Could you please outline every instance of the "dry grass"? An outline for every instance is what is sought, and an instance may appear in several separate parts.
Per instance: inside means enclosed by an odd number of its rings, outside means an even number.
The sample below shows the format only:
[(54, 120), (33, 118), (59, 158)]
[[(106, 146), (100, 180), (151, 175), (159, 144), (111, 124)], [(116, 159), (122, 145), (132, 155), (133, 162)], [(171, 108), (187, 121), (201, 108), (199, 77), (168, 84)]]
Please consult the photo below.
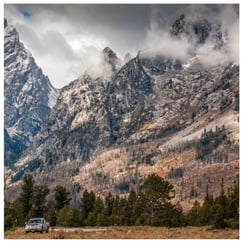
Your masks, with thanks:
[(68, 228), (70, 229), (60, 228), (60, 227), (46, 234), (34, 233), (30, 233), (26, 234), (23, 228), (19, 227), (14, 231), (8, 231), (4, 233), (4, 238), (7, 239), (239, 239), (239, 230), (223, 229), (225, 230), (211, 230), (210, 227), (181, 227), (177, 228), (155, 227), (144, 226), (138, 227), (126, 227), (112, 226), (114, 227), (100, 228)]

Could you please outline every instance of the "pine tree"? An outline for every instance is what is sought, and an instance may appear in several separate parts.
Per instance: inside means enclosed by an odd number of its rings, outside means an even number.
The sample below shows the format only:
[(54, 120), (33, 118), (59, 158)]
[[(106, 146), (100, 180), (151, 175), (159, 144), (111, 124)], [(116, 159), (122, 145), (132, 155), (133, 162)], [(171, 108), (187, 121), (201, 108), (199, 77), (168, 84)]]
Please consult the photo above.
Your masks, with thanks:
[(55, 188), (55, 196), (54, 194), (55, 199), (56, 209), (58, 210), (62, 209), (65, 205), (68, 205), (71, 200), (71, 198), (69, 196), (70, 192), (67, 191), (65, 187), (58, 185)]
[(228, 217), (226, 220), (227, 227), (233, 228), (234, 229), (238, 229), (239, 227), (239, 184), (235, 184), (232, 190), (232, 191), (229, 196), (228, 201), (229, 206), (228, 207), (229, 212)]
[(201, 225), (212, 225), (213, 221), (213, 216), (212, 209), (214, 202), (214, 201), (213, 197), (207, 194), (204, 200), (202, 207), (200, 208), (198, 218), (200, 226)]
[(111, 193), (109, 192), (110, 193), (106, 196), (105, 201), (105, 208), (106, 214), (109, 218), (111, 216), (112, 212), (113, 205), (114, 201), (114, 199)]
[(90, 212), (88, 215), (88, 217), (87, 217), (85, 225), (88, 226), (95, 226), (96, 224), (96, 217), (94, 212)]
[(32, 206), (30, 214), (31, 214), (31, 217), (43, 217), (44, 214), (46, 210), (46, 196), (47, 196), (49, 192), (49, 188), (45, 185), (38, 185), (34, 187), (33, 196), (31, 200)]
[(114, 200), (113, 205), (111, 219), (111, 221), (110, 221), (112, 225), (124, 225), (125, 221), (125, 210), (127, 203), (126, 204), (126, 199), (122, 198), (121, 199), (118, 195)]
[(97, 215), (96, 226), (107, 226), (111, 223), (109, 223), (109, 218), (107, 214), (107, 210), (106, 212), (105, 207), (102, 211), (102, 212)]
[(169, 209), (171, 209), (171, 205), (172, 206), (170, 201), (172, 197), (173, 187), (170, 183), (166, 181), (162, 178), (157, 175), (153, 174), (151, 174), (146, 179), (141, 187), (141, 196), (140, 194), (144, 207), (144, 211), (146, 222), (147, 224), (152, 225), (160, 225), (161, 223), (161, 219), (160, 215), (164, 213)]
[(30, 211), (32, 207), (32, 205), (31, 201), (33, 197), (34, 189), (34, 183), (33, 176), (30, 174), (26, 174), (23, 179), (23, 183), (21, 187), (22, 190), (19, 197), (19, 201), (21, 205), (21, 212), (22, 210), (24, 220), (27, 221), (30, 216)]
[[(167, 226), (171, 227), (175, 227), (186, 226), (187, 224), (184, 213), (183, 212), (181, 205), (178, 202), (177, 205), (172, 207), (171, 208), (171, 212), (169, 214), (171, 218), (169, 220)], [(165, 222), (164, 225), (166, 225)]]
[(133, 215), (133, 209), (135, 202), (136, 204), (137, 196), (134, 190), (132, 190), (129, 194), (128, 198), (126, 202), (126, 205), (124, 215), (125, 224), (131, 226), (129, 225), (134, 225), (135, 223), (134, 219), (132, 213)]
[(194, 226), (199, 226), (199, 217), (200, 205), (198, 201), (196, 200), (194, 203), (192, 208), (187, 215), (187, 221), (189, 225)]
[(13, 204), (9, 202), (5, 202), (4, 207), (4, 231), (8, 230), (14, 227), (15, 226), (15, 222), (14, 211), (12, 205)]
[(50, 226), (56, 226), (57, 218), (57, 213), (56, 206), (54, 201), (49, 201), (47, 204), (47, 211), (44, 215), (47, 221), (49, 222)]
[(221, 229), (226, 227), (225, 219), (227, 218), (228, 202), (228, 200), (224, 192), (224, 181), (222, 177), (221, 186), (221, 194), (216, 198), (215, 199), (213, 207), (213, 211), (214, 217), (213, 224), (214, 228)]
[(81, 204), (81, 212), (83, 220), (85, 220), (86, 221), (88, 217), (89, 213), (91, 213), (93, 211), (95, 203), (96, 198), (94, 192), (92, 191), (89, 193), (86, 188), (86, 190), (83, 193)]
[(67, 205), (64, 206), (64, 207), (60, 209), (57, 215), (57, 221), (58, 225), (66, 227), (76, 227), (80, 226), (80, 211), (75, 207), (71, 207)]
[(145, 221), (144, 212), (144, 203), (142, 199), (139, 194), (139, 196), (137, 198), (136, 202), (134, 204), (132, 211), (132, 217), (131, 221), (135, 223), (133, 225), (139, 226), (144, 225)]
[(4, 230), (6, 230), (12, 228), (16, 226), (20, 226), (24, 225), (25, 221), (25, 219), (22, 212), (22, 204), (19, 199), (18, 197), (15, 201), (11, 202), (5, 202), (4, 205)]
[(97, 197), (95, 201), (93, 210), (96, 216), (103, 211), (104, 207), (104, 204), (100, 197)]

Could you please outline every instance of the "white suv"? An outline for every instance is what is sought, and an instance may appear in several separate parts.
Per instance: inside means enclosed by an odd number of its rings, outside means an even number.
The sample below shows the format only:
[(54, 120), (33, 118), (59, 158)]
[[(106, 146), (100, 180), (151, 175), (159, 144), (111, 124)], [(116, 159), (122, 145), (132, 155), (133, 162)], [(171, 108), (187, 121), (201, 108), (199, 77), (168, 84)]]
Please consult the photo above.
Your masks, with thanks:
[(49, 229), (49, 223), (43, 218), (31, 218), (25, 226), (25, 231), (26, 233), (31, 232), (38, 232), (42, 233), (44, 232), (48, 233)]

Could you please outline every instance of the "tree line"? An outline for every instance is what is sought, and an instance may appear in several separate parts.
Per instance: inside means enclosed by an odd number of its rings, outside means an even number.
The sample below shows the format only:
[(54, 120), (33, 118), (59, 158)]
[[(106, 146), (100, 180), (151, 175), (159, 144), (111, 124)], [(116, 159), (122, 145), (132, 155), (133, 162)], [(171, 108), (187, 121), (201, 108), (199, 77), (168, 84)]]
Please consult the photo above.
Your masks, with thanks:
[(230, 193), (225, 194), (222, 180), (221, 193), (217, 198), (207, 195), (202, 206), (196, 201), (189, 212), (184, 213), (180, 205), (173, 205), (171, 200), (174, 196), (173, 186), (167, 181), (155, 174), (149, 175), (140, 187), (138, 193), (132, 190), (127, 197), (115, 196), (110, 193), (104, 198), (99, 197), (92, 191), (84, 190), (81, 200), (81, 205), (78, 207), (70, 204), (71, 200), (70, 194), (65, 187), (59, 185), (55, 186), (53, 199), (47, 201), (47, 197), (50, 192), (49, 188), (45, 185), (36, 185), (31, 173), (24, 176), (20, 195), (14, 202), (4, 202), (4, 231), (19, 226), (23, 226), (26, 221), (32, 217), (45, 217), (51, 226), (77, 227), (86, 226), (105, 226), (116, 225), (137, 226), (144, 225), (174, 227), (185, 226), (190, 225), (194, 226), (211, 225), (215, 228), (224, 228), (228, 227), (235, 228), (239, 228), (239, 184), (235, 184)]

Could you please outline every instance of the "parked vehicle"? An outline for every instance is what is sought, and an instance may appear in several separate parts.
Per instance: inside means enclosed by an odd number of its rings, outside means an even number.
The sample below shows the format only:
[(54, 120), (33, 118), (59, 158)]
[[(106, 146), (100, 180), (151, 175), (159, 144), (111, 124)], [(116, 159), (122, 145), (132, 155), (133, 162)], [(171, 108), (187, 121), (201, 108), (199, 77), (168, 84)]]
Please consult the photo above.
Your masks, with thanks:
[(32, 218), (26, 223), (25, 227), (25, 231), (26, 233), (31, 232), (38, 232), (42, 233), (44, 232), (48, 233), (49, 231), (49, 223), (43, 218)]

